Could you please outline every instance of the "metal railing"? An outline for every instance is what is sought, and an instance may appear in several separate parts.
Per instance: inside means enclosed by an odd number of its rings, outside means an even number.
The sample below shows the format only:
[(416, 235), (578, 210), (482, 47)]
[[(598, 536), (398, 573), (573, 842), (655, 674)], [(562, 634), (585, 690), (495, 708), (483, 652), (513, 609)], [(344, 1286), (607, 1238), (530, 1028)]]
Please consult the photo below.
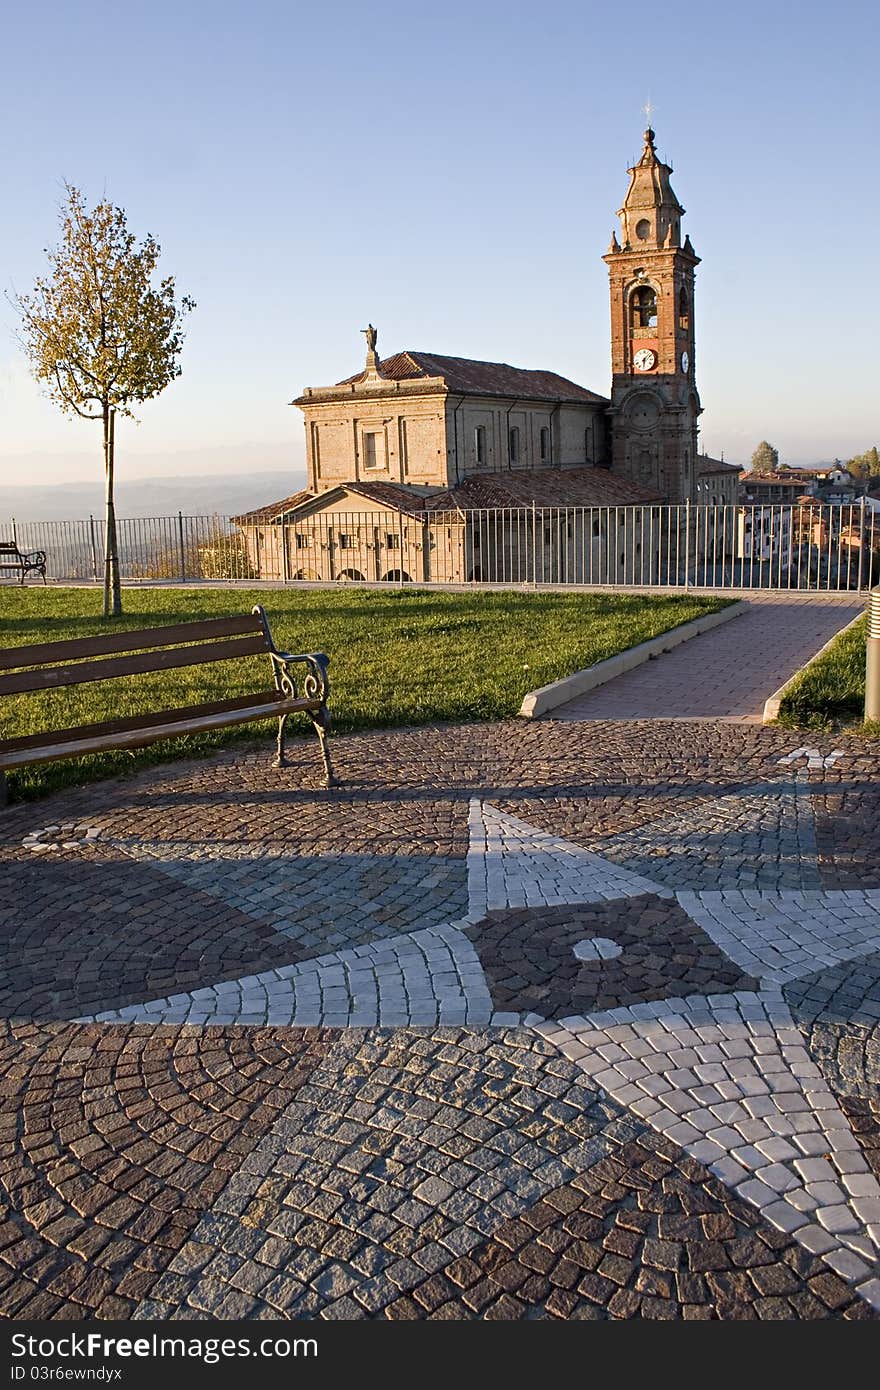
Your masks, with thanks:
[[(628, 507), (528, 507), (404, 514), (390, 511), (333, 512), (285, 522), (194, 516), (119, 519), (117, 524), (121, 574), (126, 581), (378, 582), (435, 584), (550, 585), (822, 591), (868, 591), (880, 578), (880, 519), (868, 504), (810, 504), (704, 506), (695, 504)], [(102, 576), (103, 527), (98, 517), (78, 521), (0, 523), (0, 539), (15, 540), (22, 551), (44, 550), (50, 580), (99, 582)]]

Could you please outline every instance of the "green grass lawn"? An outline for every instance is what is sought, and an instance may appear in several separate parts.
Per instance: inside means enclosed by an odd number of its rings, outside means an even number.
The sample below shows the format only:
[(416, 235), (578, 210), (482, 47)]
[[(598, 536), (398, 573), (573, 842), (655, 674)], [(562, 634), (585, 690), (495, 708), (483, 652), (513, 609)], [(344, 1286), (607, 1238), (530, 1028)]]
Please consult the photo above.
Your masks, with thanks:
[[(113, 629), (146, 627), (249, 611), (255, 602), (264, 603), (277, 647), (291, 651), (325, 650), (331, 656), (331, 709), (336, 733), (367, 728), (500, 718), (516, 714), (525, 693), (724, 605), (727, 600), (677, 596), (638, 596), (493, 592), (449, 593), (412, 589), (382, 591), (328, 590), (206, 590), (171, 588), (124, 591), (125, 616), (113, 622)], [(2, 699), (2, 732), (9, 737), (243, 694), (266, 687), (270, 672), (267, 658), (256, 658)], [(100, 617), (101, 596), (97, 590), (7, 586), (0, 588), (0, 647), (64, 639), (109, 630)], [(28, 768), (9, 776), (11, 796), (26, 798), (63, 785), (110, 775), (169, 758), (203, 753), (236, 739), (252, 739), (259, 730), (270, 754), (269, 735), (254, 725), (159, 744), (136, 753), (116, 753)]]
[(863, 724), (865, 692), (865, 673), (867, 614), (837, 637), (827, 651), (796, 678), (781, 704), (778, 722), (791, 728), (838, 728), (852, 724), (852, 730), (876, 735), (880, 730), (879, 726)]

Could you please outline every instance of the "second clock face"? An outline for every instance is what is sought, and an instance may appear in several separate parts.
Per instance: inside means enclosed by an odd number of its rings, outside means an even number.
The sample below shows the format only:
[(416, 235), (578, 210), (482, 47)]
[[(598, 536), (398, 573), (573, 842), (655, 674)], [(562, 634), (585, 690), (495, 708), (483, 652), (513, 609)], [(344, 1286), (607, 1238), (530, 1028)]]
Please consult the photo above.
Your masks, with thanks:
[(642, 348), (635, 352), (633, 359), (634, 366), (637, 371), (643, 372), (651, 370), (655, 366), (657, 359), (656, 354), (652, 349), (646, 348)]
[(681, 368), (684, 373), (687, 373), (689, 366), (689, 356), (686, 350), (681, 355)]

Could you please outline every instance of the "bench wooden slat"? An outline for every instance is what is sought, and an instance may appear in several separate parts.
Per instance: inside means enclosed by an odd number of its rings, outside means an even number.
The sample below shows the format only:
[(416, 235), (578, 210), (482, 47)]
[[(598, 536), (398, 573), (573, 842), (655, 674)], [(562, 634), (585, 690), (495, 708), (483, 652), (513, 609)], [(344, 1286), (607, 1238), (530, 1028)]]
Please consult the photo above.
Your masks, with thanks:
[(124, 676), (205, 664), (212, 662), (266, 653), (265, 637), (261, 634), (227, 641), (157, 650), (131, 655), (82, 662), (67, 666), (47, 667), (0, 676), (0, 695), (61, 688)]
[(262, 631), (258, 615), (247, 614), (233, 617), (212, 619), (157, 628), (116, 632), (10, 648), (0, 649), (0, 671), (140, 650)]
[[(302, 699), (280, 699), (269, 707), (263, 703), (198, 715), (198, 707), (191, 707), (187, 719), (145, 725), (139, 718), (136, 727), (110, 734), (95, 733), (101, 726), (91, 726), (93, 733), (68, 741), (60, 734), (55, 735), (57, 741), (40, 747), (0, 752), (0, 770), (5, 771), (18, 767), (94, 753), (141, 747), (168, 739), (291, 712), (318, 709), (320, 701)], [(167, 720), (167, 714), (163, 712), (153, 716), (156, 721)]]
[(278, 704), (283, 704), (286, 698), (278, 690), (272, 690), (196, 705), (157, 711), (61, 729), (53, 729), (30, 735), (0, 740), (0, 756), (10, 752), (42, 747), (48, 742), (70, 741), (100, 733), (109, 734), (151, 727), (162, 721), (177, 723), (192, 717), (265, 706), (267, 718), (275, 717)]

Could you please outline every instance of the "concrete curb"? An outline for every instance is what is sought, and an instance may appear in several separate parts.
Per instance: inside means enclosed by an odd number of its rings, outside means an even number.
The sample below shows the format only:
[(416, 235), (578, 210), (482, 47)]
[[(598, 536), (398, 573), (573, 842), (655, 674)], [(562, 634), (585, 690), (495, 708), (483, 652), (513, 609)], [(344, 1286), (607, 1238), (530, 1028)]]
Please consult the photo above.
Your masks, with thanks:
[(661, 654), (728, 621), (744, 612), (748, 605), (741, 601), (718, 611), (687, 622), (592, 666), (526, 694), (518, 714), (525, 718), (537, 718), (560, 705), (601, 685)]
[(797, 671), (772, 695), (766, 700), (763, 708), (762, 721), (765, 724), (775, 721), (778, 717), (782, 700), (789, 689), (801, 674), (821, 658), (824, 654), (842, 634), (862, 620), (864, 614), (859, 614), (829, 639), (809, 661)]

